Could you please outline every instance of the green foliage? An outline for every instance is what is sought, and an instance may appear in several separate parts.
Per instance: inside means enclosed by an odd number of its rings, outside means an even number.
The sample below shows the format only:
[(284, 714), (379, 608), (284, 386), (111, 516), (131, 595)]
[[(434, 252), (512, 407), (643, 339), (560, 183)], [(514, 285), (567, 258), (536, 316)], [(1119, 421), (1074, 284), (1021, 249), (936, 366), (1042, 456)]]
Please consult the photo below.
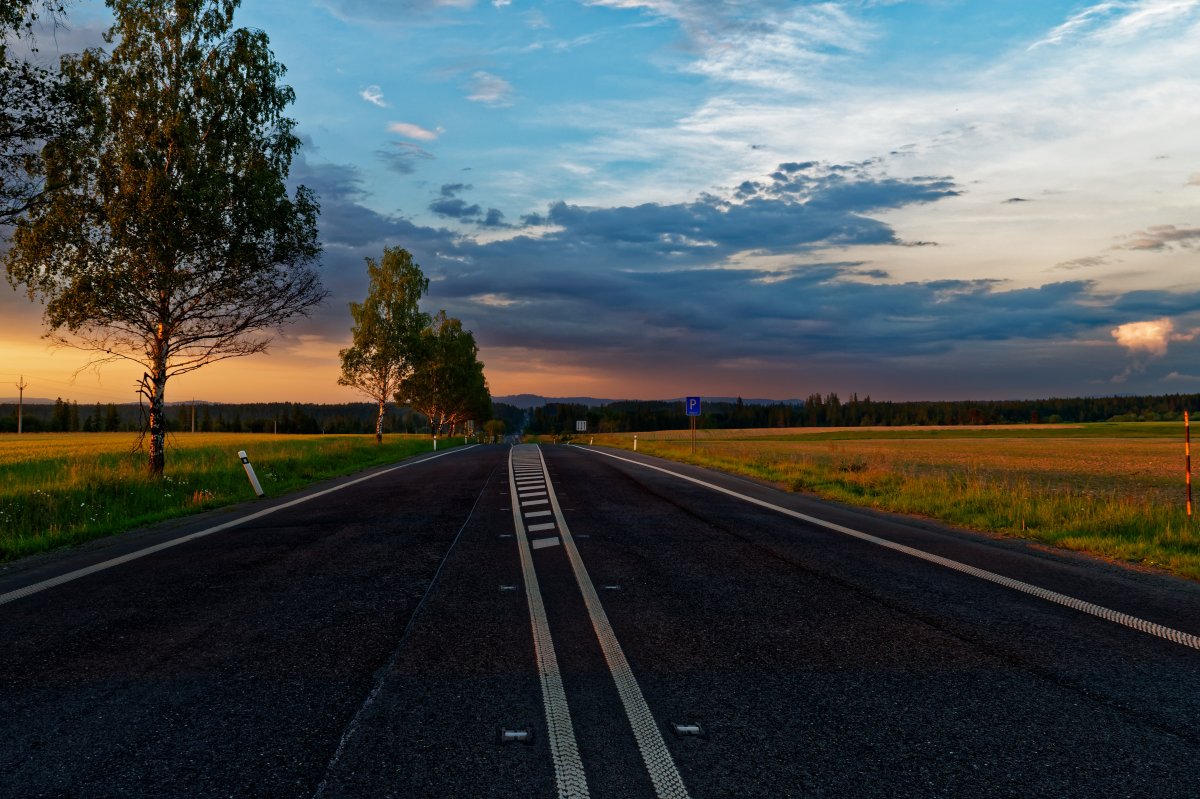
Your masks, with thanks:
[[(1182, 410), (1200, 408), (1200, 394), (1176, 394), (1153, 396), (1123, 396), (990, 401), (875, 401), (853, 395), (844, 403), (834, 392), (825, 396), (813, 394), (802, 403), (753, 404), (741, 402), (704, 401), (700, 429), (743, 429), (805, 427), (858, 427), (931, 425), (937, 426), (1029, 424), (1031, 419), (1056, 424), (1114, 421), (1182, 421)], [(570, 433), (576, 419), (588, 419), (589, 429), (601, 432), (625, 432), (688, 429), (689, 423), (680, 401), (619, 401), (596, 407), (567, 403), (551, 403), (528, 410), (527, 430), (534, 434)], [(527, 414), (524, 410), (513, 409), (510, 413)]]
[(341, 371), (338, 384), (354, 388), (378, 404), (376, 431), (377, 440), (382, 434), (386, 405), (399, 389), (402, 379), (411, 372), (422, 329), (430, 323), (429, 316), (419, 310), (418, 302), (428, 289), (429, 282), (406, 249), (385, 247), (381, 261), (366, 258), (370, 282), (367, 296), (363, 303), (349, 303), (353, 322), (351, 347), (340, 351)]
[(124, 358), (144, 367), (143, 392), (149, 402), (150, 472), (163, 473), (163, 404), (167, 379), (222, 359), (264, 352), (270, 339), (261, 333), (306, 312), (325, 296), (311, 265), (320, 252), (316, 224), (318, 206), (311, 192), (302, 186), (290, 197), (284, 182), (300, 142), (283, 110), (295, 99), (291, 89), (280, 83), (285, 70), (272, 56), (265, 33), (232, 27), (236, 0), (109, 0), (117, 21), (105, 36), (112, 52), (96, 49), (62, 59), (62, 75), (78, 113), (83, 136), (51, 137), (42, 151), (40, 176), (57, 190), (17, 224), (7, 265), (9, 280), (45, 302), (45, 319), (61, 342), (95, 352), (98, 361)]
[(41, 143), (48, 139), (72, 135), (73, 122), (67, 89), (55, 73), (34, 63), (11, 46), (18, 39), (23, 40), (27, 51), (36, 53), (36, 42), (32, 34), (34, 22), (40, 19), (56, 28), (65, 10), (65, 4), (53, 1), (5, 0), (0, 3), (0, 107), (0, 224), (9, 224), (44, 200), (54, 188), (40, 178), (38, 166)]
[(408, 405), (429, 418), (433, 435), (469, 419), (490, 419), (492, 415), (490, 394), (488, 390), (482, 364), (477, 358), (478, 350), (473, 334), (463, 328), (460, 320), (447, 316), (444, 310), (439, 312), (421, 333), (414, 370), (402, 381), (396, 396), (398, 402)]

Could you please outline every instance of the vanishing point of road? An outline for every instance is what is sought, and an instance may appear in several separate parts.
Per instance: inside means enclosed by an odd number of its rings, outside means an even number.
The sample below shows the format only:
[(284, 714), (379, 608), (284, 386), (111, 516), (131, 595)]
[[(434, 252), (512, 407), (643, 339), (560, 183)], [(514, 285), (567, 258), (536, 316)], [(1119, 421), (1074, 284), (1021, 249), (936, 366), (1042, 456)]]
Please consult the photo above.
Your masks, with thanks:
[(813, 500), (742, 479), (622, 451), (573, 446), (460, 447), (263, 500), (14, 564), (0, 572), (0, 797), (509, 797), (524, 799), (603, 797), (1196, 797), (1200, 783), (1200, 585), (1011, 541)]

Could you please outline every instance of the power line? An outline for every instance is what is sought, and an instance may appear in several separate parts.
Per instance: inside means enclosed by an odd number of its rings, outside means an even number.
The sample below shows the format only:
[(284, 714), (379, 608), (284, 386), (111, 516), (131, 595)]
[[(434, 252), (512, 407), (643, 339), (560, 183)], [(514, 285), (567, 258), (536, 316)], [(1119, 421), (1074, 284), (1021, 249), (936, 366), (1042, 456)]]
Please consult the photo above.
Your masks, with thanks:
[(19, 381), (15, 384), (19, 391), (18, 418), (18, 428), (17, 433), (22, 434), (23, 408), (23, 392), (28, 386), (24, 379), (23, 375), (21, 375)]

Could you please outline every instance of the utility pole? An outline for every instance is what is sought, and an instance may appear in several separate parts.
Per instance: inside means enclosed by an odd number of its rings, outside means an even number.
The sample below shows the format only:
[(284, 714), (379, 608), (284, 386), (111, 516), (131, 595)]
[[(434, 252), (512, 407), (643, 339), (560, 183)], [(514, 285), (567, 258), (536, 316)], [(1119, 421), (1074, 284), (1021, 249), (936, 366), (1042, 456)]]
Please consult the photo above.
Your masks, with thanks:
[(196, 432), (195, 427), (195, 416), (196, 410), (195, 399), (193, 399), (191, 410), (191, 431), (193, 434)]
[(21, 375), (19, 382), (15, 384), (19, 391), (18, 422), (18, 434), (22, 434), (23, 401), (23, 391), (29, 386), (24, 380), (23, 375)]

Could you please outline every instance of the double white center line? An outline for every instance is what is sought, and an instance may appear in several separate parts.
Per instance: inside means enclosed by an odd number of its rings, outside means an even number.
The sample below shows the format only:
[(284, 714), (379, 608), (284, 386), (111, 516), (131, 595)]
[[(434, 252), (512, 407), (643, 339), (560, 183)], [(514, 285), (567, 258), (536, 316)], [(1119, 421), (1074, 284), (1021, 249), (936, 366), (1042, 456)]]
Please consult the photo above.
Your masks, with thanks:
[[(545, 707), (548, 734), (560, 799), (582, 799), (589, 796), (585, 773), (580, 759), (532, 557), (531, 550), (562, 544), (568, 556), (592, 624), (656, 793), (658, 799), (688, 799), (689, 795), (615, 635), (562, 514), (539, 448), (535, 446), (519, 446), (510, 452), (510, 488), (514, 500), (512, 507), (535, 645), (535, 651)], [(544, 532), (557, 528), (557, 536), (529, 539), (527, 532)], [(551, 516), (552, 521), (530, 523), (531, 519), (540, 519)]]

